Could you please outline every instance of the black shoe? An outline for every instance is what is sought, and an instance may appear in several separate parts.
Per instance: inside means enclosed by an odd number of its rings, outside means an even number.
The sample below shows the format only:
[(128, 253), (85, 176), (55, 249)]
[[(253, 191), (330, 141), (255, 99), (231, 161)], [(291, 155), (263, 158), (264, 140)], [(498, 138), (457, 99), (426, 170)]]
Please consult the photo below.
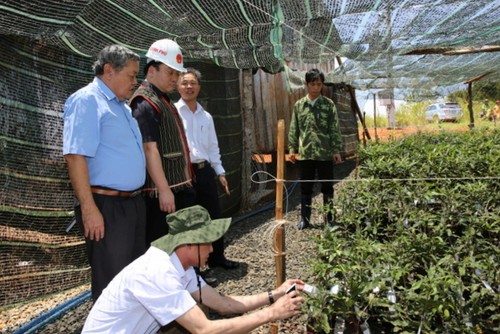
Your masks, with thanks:
[(207, 284), (213, 287), (215, 287), (218, 283), (218, 282), (217, 278), (209, 276), (208, 275), (206, 272), (200, 272), (200, 275)]
[(209, 285), (212, 287), (214, 287), (218, 285), (218, 281), (217, 278), (213, 277), (204, 277), (204, 281)]
[(302, 230), (309, 227), (310, 226), (309, 223), (304, 220), (301, 220), (297, 225), (297, 229), (300, 230)]
[(216, 267), (221, 267), (225, 269), (234, 269), (238, 268), (240, 264), (237, 262), (226, 259), (222, 260), (224, 261), (209, 263), (209, 267), (213, 268)]

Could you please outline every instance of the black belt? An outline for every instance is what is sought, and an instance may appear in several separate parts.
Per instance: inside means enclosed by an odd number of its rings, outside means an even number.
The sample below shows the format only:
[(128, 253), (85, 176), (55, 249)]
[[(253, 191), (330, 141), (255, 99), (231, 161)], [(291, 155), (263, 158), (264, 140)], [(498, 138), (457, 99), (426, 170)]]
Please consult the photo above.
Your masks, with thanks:
[(193, 163), (191, 164), (194, 170), (195, 169), (202, 169), (206, 167), (210, 166), (210, 164), (207, 160), (197, 163)]
[(141, 194), (141, 190), (129, 191), (122, 191), (110, 189), (99, 188), (95, 187), (91, 187), (91, 192), (97, 194), (109, 196), (128, 197), (134, 197), (140, 194)]

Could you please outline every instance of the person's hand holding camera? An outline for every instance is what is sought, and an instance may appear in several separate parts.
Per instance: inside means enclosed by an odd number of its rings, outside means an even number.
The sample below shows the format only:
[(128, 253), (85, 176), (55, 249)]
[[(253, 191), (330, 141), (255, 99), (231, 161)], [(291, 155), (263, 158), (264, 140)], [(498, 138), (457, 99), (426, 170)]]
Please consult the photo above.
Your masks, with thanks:
[(299, 291), (302, 291), (305, 283), (301, 280), (297, 279), (291, 279), (286, 281), (278, 288), (268, 293), (270, 294), (269, 298), (271, 303), (270, 309), (277, 312), (272, 316), (276, 320), (282, 320), (294, 316), (301, 314), (301, 309), (304, 299), (299, 295)]
[(297, 291), (293, 291), (281, 297), (273, 304), (269, 308), (274, 312), (273, 317), (276, 320), (281, 320), (286, 319), (293, 316), (299, 315), (301, 312), (301, 308), (304, 301), (304, 298), (300, 296)]

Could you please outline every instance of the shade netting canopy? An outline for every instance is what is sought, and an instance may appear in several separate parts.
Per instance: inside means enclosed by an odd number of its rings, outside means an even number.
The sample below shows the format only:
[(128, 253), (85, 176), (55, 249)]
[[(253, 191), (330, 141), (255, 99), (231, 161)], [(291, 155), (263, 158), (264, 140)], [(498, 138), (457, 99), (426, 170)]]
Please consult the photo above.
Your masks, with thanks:
[(168, 38), (176, 40), (182, 47), (187, 58), (209, 60), (222, 67), (237, 68), (263, 68), (272, 72), (279, 71), (291, 61), (315, 64), (341, 57), (343, 65), (328, 75), (331, 82), (345, 82), (359, 89), (384, 88), (412, 88), (418, 90), (451, 85), (488, 72), (497, 73), (487, 76), (484, 80), (497, 80), (500, 63), (500, 33), (499, 28), (500, 2), (493, 0), (265, 0), (152, 0), (134, 1), (126, 0), (64, 1), (57, 0), (32, 1), (6, 0), (1, 4), (0, 22), (2, 34), (22, 36), (56, 46), (76, 55), (92, 58), (105, 45), (113, 43), (123, 44), (143, 55), (154, 40)]

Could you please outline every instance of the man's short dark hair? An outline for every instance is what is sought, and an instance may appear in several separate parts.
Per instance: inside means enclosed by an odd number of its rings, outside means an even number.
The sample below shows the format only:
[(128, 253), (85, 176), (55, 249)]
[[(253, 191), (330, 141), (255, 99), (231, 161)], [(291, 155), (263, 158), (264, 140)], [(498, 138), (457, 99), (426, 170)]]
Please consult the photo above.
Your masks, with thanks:
[(320, 79), (323, 84), (325, 80), (325, 77), (323, 73), (319, 70), (315, 68), (313, 69), (311, 69), (306, 72), (305, 79), (306, 83), (310, 83)]
[(145, 67), (144, 68), (144, 76), (146, 76), (149, 68), (150, 66), (154, 67), (158, 72), (160, 68), (160, 66), (162, 63), (162, 62), (151, 60), (153, 61), (148, 61)]

